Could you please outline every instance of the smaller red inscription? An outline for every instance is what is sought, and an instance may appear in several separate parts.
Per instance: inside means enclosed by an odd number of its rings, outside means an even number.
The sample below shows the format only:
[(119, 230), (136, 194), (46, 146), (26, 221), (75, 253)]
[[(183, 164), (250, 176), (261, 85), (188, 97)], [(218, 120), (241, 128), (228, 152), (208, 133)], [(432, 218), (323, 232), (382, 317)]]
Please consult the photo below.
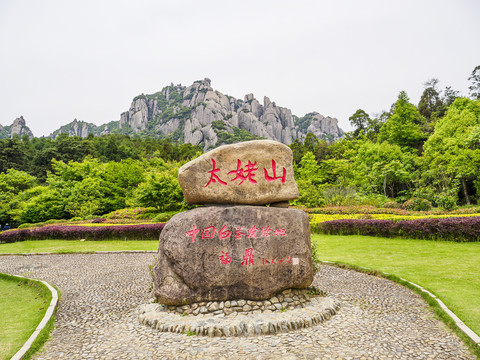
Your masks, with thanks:
[(248, 237), (251, 238), (257, 238), (257, 232), (260, 230), (255, 226), (252, 228), (248, 229)]
[(236, 228), (236, 231), (234, 239), (235, 239), (235, 240), (240, 238), (245, 235), (247, 234), (244, 233), (240, 231), (244, 228), (242, 227), (238, 228)]
[(231, 233), (231, 231), (226, 230), (226, 225), (224, 225), (221, 229), (219, 233), (219, 237), (220, 239), (224, 239), (230, 237)]
[(219, 256), (221, 264), (226, 265), (231, 263), (233, 258), (229, 257), (229, 253), (227, 251), (226, 253), (222, 251), (222, 255)]
[(262, 228), (262, 235), (260, 236), (265, 237), (269, 237), (272, 230), (269, 226)]
[(254, 265), (254, 261), (253, 248), (249, 248), (245, 250), (245, 255), (243, 256), (243, 260), (241, 264), (242, 265)]
[(192, 230), (191, 230), (187, 232), (185, 232), (186, 237), (187, 236), (191, 236), (192, 238), (192, 242), (195, 242), (195, 237), (196, 235), (200, 230), (193, 225), (193, 226)]
[(215, 228), (213, 225), (202, 230), (202, 239), (210, 239), (214, 237), (215, 233)]
[(279, 229), (274, 231), (275, 236), (286, 236), (286, 233), (285, 229), (281, 228)]

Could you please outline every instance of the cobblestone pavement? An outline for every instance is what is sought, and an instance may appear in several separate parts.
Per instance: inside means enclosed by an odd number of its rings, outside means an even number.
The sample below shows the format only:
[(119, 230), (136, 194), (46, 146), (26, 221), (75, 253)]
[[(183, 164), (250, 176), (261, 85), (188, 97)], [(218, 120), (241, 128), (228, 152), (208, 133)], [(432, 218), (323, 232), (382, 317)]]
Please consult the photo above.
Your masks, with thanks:
[(149, 290), (151, 279), (147, 265), (153, 263), (154, 254), (81, 254), (34, 256), (0, 256), (0, 272), (23, 275), (44, 280), (58, 287), (62, 294), (51, 339), (34, 359), (260, 359), (475, 359), (463, 343), (438, 320), (419, 296), (409, 290), (390, 281), (360, 273), (322, 265), (314, 280), (315, 285), (342, 302), (339, 313), (327, 321), (314, 327), (283, 334), (254, 337), (211, 338), (171, 333), (162, 333), (138, 323), (136, 311), (139, 305), (147, 301), (150, 296)]

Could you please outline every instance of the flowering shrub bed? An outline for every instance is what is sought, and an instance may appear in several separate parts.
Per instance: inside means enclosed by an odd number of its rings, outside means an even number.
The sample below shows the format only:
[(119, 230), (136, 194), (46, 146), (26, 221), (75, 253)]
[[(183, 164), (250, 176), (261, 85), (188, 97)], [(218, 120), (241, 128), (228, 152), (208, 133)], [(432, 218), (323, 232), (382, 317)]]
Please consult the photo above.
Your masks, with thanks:
[(328, 221), (318, 224), (315, 230), (326, 234), (349, 235), (360, 235), (390, 237), (397, 237), (412, 238), (434, 240), (442, 240), (462, 242), (472, 242), (480, 241), (480, 216), (467, 217), (431, 218), (401, 221), (381, 220), (347, 219)]
[[(380, 208), (372, 206), (329, 206), (321, 208), (307, 208), (297, 207), (300, 208), (309, 214), (342, 214), (346, 215), (357, 214), (385, 214), (408, 215), (439, 215), (448, 214), (448, 212), (441, 210), (437, 209), (433, 209), (429, 211), (415, 211), (407, 210), (399, 208)], [(477, 213), (479, 212), (477, 208)]]
[(97, 226), (71, 226), (51, 225), (38, 228), (11, 230), (0, 233), (0, 242), (12, 242), (28, 240), (58, 239), (67, 240), (78, 240), (82, 239), (91, 240), (110, 240), (114, 239), (143, 240), (157, 240), (166, 223), (158, 223), (156, 224), (122, 225), (102, 226), (98, 223)]
[(426, 215), (417, 213), (416, 215), (409, 215), (387, 214), (344, 214), (313, 214), (309, 215), (311, 229), (317, 228), (319, 224), (328, 221), (338, 220), (353, 219), (360, 219), (367, 220), (371, 219), (376, 220), (391, 220), (396, 222), (401, 221), (405, 221), (423, 219), (439, 219), (443, 218), (464, 217), (480, 217), (479, 213), (474, 214), (456, 215), (458, 214), (435, 215)]

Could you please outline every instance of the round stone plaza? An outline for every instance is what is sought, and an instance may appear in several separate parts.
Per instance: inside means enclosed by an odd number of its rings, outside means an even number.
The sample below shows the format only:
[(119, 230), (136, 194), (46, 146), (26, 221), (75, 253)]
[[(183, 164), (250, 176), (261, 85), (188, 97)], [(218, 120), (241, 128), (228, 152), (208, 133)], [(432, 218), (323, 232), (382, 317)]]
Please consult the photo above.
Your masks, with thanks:
[[(138, 322), (139, 308), (152, 297), (152, 280), (148, 266), (154, 264), (155, 253), (109, 253), (104, 254), (85, 254), (6, 256), (0, 257), (0, 272), (44, 280), (58, 288), (61, 293), (54, 329), (43, 350), (35, 355), (34, 359), (283, 359), (476, 359), (458, 337), (439, 321), (421, 297), (410, 290), (386, 279), (324, 265), (316, 274), (312, 284), (340, 304), (335, 315), (316, 324), (271, 335), (231, 336), (206, 336), (187, 333), (163, 332)], [(299, 311), (303, 309), (284, 310), (278, 315), (287, 316), (289, 311)], [(195, 315), (185, 315), (182, 319), (195, 318)]]

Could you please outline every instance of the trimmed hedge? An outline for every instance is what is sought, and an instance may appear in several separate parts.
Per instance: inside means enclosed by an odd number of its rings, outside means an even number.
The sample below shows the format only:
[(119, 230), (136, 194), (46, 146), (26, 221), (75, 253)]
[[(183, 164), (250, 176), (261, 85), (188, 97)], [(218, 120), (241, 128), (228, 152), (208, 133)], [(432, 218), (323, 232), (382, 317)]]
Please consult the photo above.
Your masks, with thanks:
[(390, 220), (373, 220), (347, 219), (328, 221), (318, 224), (314, 230), (327, 234), (338, 235), (359, 235), (389, 237), (398, 237), (433, 240), (441, 240), (461, 242), (476, 242), (480, 241), (480, 217), (454, 217), (452, 218), (422, 219), (402, 221), (397, 222)]
[(62, 240), (78, 240), (82, 239), (89, 240), (110, 240), (114, 239), (143, 240), (157, 240), (166, 223), (157, 223), (155, 224), (125, 225), (99, 226), (66, 226), (54, 225), (37, 228), (11, 230), (0, 233), (0, 242), (4, 242), (8, 243), (27, 240), (61, 239)]

